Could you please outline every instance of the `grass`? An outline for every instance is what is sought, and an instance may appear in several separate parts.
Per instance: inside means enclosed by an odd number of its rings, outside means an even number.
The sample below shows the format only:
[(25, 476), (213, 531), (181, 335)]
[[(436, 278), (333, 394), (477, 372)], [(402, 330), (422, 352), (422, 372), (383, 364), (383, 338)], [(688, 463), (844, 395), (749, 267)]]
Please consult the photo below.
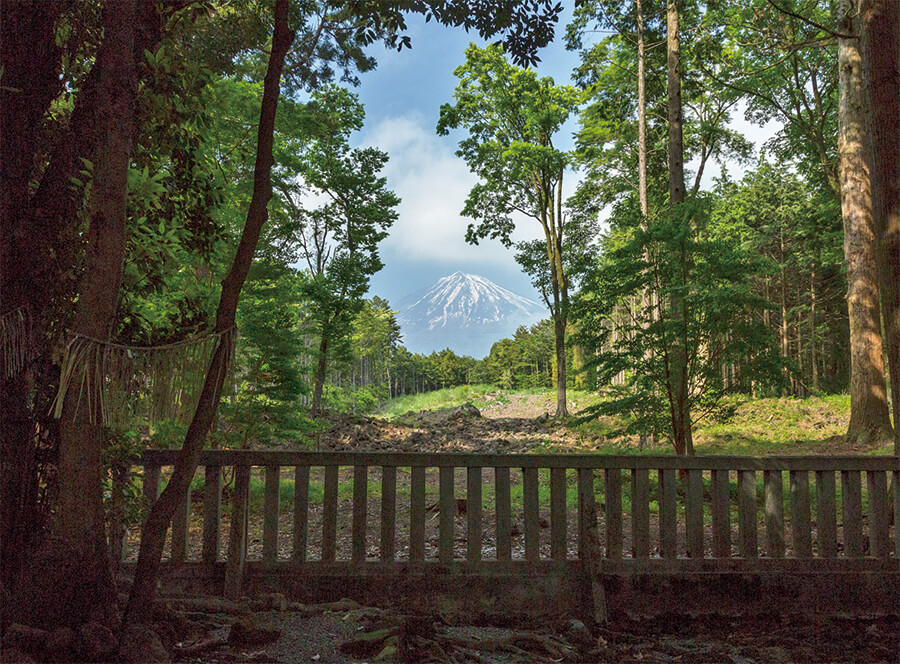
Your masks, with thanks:
[(468, 402), (472, 403), (477, 407), (482, 407), (494, 400), (487, 397), (488, 393), (496, 395), (500, 391), (492, 385), (486, 384), (482, 385), (467, 385), (443, 389), (415, 395), (405, 395), (391, 400), (375, 414), (381, 417), (391, 419), (404, 415), (411, 411), (433, 410), (460, 406)]

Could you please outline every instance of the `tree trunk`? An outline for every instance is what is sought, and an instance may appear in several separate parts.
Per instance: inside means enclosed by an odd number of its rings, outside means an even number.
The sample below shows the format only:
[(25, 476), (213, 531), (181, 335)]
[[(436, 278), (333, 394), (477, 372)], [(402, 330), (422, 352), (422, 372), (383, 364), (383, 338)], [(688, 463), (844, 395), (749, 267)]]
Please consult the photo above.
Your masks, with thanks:
[[(875, 238), (872, 215), (872, 196), (868, 157), (871, 147), (865, 119), (865, 89), (863, 85), (861, 56), (858, 39), (842, 38), (839, 42), (839, 79), (840, 89), (838, 121), (841, 198), (844, 232), (844, 249), (847, 272), (851, 373), (850, 387), (851, 415), (847, 436), (851, 439), (890, 437), (892, 433), (887, 400), (881, 330)], [(854, 35), (859, 28), (853, 0), (841, 0), (838, 4), (838, 20), (840, 32)]]
[[(683, 127), (681, 85), (681, 68), (679, 34), (679, 13), (677, 0), (667, 0), (667, 78), (669, 203), (672, 211), (685, 201), (683, 150)], [(670, 305), (672, 316), (682, 330), (680, 338), (675, 341), (671, 354), (670, 397), (674, 401), (671, 405), (673, 434), (673, 441), (677, 454), (693, 455), (692, 426), (690, 414), (686, 330), (686, 304), (682, 294), (671, 297)], [(686, 247), (682, 243), (679, 267), (682, 275), (682, 285), (686, 285), (689, 258)]]
[(556, 377), (557, 399), (557, 407), (555, 415), (556, 418), (568, 417), (567, 404), (566, 381), (565, 331), (566, 323), (565, 318), (560, 314), (554, 317), (554, 325), (557, 373)]
[(817, 341), (817, 302), (818, 298), (817, 289), (817, 263), (815, 260), (812, 265), (810, 279), (810, 349), (811, 377), (813, 389), (817, 392), (819, 391), (819, 377), (818, 364)]
[[(0, 292), (2, 296), (1, 316), (21, 310), (31, 326), (38, 313), (34, 305), (41, 302), (44, 294), (35, 281), (42, 257), (35, 247), (43, 235), (27, 213), (29, 185), (37, 155), (43, 150), (40, 142), (42, 118), (63, 85), (58, 74), (61, 62), (61, 49), (56, 43), (55, 27), (58, 17), (69, 5), (61, 2), (49, 4), (33, 0), (4, 4), (2, 25), (0, 29), (0, 60), (4, 64), (0, 90), (0, 154), (4, 163), (0, 175), (0, 217), (4, 226), (0, 238)], [(30, 395), (34, 387), (34, 379), (28, 358), (34, 357), (39, 335), (17, 340), (29, 348), (25, 366), (15, 373), (0, 360), (0, 527), (0, 585), (8, 594), (13, 592), (34, 539), (44, 526), (38, 510), (38, 470), (35, 460), (36, 440)]]
[(272, 196), (271, 173), (273, 162), (272, 150), (275, 119), (280, 89), (280, 80), (285, 57), (294, 39), (288, 23), (289, 0), (277, 0), (274, 12), (274, 30), (271, 52), (264, 81), (258, 133), (253, 192), (244, 228), (230, 272), (223, 281), (216, 321), (216, 332), (224, 335), (214, 352), (194, 415), (187, 432), (184, 444), (168, 485), (154, 505), (142, 530), (141, 545), (131, 594), (125, 617), (126, 624), (147, 620), (152, 606), (166, 531), (176, 510), (180, 506), (194, 475), (205, 440), (215, 417), (230, 359), (231, 345), (227, 333), (233, 329), (240, 293), (250, 268), (261, 231), (268, 218), (267, 205)]
[(861, 44), (863, 65), (869, 102), (872, 144), (878, 146), (873, 155), (871, 175), (873, 198), (873, 217), (877, 250), (878, 274), (890, 377), (894, 427), (894, 453), (900, 456), (900, 5), (894, 0), (862, 0), (861, 23)]
[(327, 336), (323, 333), (320, 344), (318, 360), (315, 381), (312, 408), (313, 413), (317, 414), (321, 413), (321, 404), (325, 379), (326, 377), (328, 341)]
[[(103, 20), (106, 35), (95, 65), (100, 70), (99, 89), (106, 101), (95, 120), (100, 136), (93, 158), (93, 183), (89, 206), (86, 263), (79, 287), (74, 330), (79, 336), (108, 340), (112, 334), (122, 277), (126, 243), (126, 205), (128, 172), (135, 130), (135, 105), (137, 89), (134, 55), (136, 23), (136, 0), (125, 1), (104, 7)], [(66, 613), (69, 624), (77, 625), (100, 617), (108, 623), (112, 622), (116, 596), (108, 559), (103, 500), (103, 471), (101, 459), (104, 437), (97, 394), (88, 394), (79, 406), (79, 393), (72, 389), (65, 398), (60, 422), (58, 536), (58, 545), (71, 550), (73, 559), (80, 565), (67, 581), (73, 587), (66, 595), (72, 603)]]

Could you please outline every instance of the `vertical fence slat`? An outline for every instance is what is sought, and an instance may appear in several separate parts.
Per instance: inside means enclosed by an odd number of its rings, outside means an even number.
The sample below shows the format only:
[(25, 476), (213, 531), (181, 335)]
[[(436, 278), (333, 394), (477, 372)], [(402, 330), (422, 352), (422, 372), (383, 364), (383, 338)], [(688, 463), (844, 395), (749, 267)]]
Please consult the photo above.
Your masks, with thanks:
[(265, 471), (265, 488), (263, 534), (263, 561), (271, 563), (278, 559), (278, 541), (280, 502), (280, 465), (267, 465)]
[(336, 555), (336, 522), (337, 514), (338, 466), (325, 466), (325, 478), (323, 502), (322, 543), (321, 560), (325, 562), (334, 562)]
[(713, 537), (713, 555), (717, 558), (731, 558), (731, 530), (730, 509), (729, 470), (713, 470), (712, 474), (711, 505)]
[(837, 554), (836, 519), (835, 475), (833, 471), (816, 471), (816, 487), (817, 509), (816, 516), (818, 549), (819, 557), (826, 558), (834, 558)]
[(189, 529), (191, 505), (191, 490), (189, 485), (182, 499), (182, 502), (176, 510), (172, 522), (172, 541), (171, 562), (181, 563), (186, 561), (188, 557)]
[(206, 465), (205, 470), (205, 477), (203, 498), (204, 510), (202, 552), (203, 561), (209, 563), (218, 561), (221, 520), (221, 467), (216, 465)]
[(482, 557), (482, 467), (468, 467), (467, 472), (467, 495), (466, 499), (467, 509), (467, 561), (472, 562), (479, 562)]
[(506, 467), (496, 467), (495, 472), (495, 495), (497, 560), (511, 560), (511, 516), (510, 493), (510, 469)]
[(676, 525), (676, 478), (674, 469), (660, 469), (658, 474), (660, 497), (659, 501), (660, 523), (660, 553), (663, 558), (675, 558), (677, 554)]
[(295, 484), (294, 491), (293, 540), (293, 561), (300, 563), (305, 562), (307, 557), (308, 527), (309, 485), (309, 466), (296, 466), (294, 480)]
[(112, 478), (111, 503), (109, 515), (111, 519), (109, 526), (109, 541), (111, 561), (115, 563), (114, 574), (118, 569), (118, 563), (124, 561), (127, 555), (128, 531), (125, 515), (124, 501), (130, 472), (130, 464), (113, 464), (111, 468)]
[(161, 469), (160, 465), (145, 465), (143, 475), (143, 492), (148, 504), (148, 510), (152, 508), (158, 498), (159, 492)]
[(440, 467), (439, 472), (439, 560), (446, 565), (452, 562), (454, 555), (453, 547), (454, 543), (455, 517), (457, 507), (454, 498), (454, 485), (455, 467)]
[(841, 471), (842, 485), (842, 514), (844, 547), (846, 557), (861, 558), (863, 554), (862, 529), (861, 482), (860, 471)]
[(894, 533), (895, 551), (894, 555), (897, 560), (900, 560), (900, 472), (893, 472), (893, 479), (894, 511)]
[(396, 467), (390, 466), (383, 466), (382, 471), (381, 523), (380, 558), (382, 562), (393, 562), (395, 557), (396, 515)]
[(631, 510), (633, 554), (634, 558), (648, 558), (650, 553), (649, 536), (649, 469), (632, 469)]
[(224, 593), (226, 598), (234, 600), (240, 598), (247, 550), (247, 531), (250, 477), (250, 466), (235, 466), (235, 484), (226, 567)]
[(594, 488), (594, 479), (593, 468), (578, 468), (577, 475), (579, 511), (579, 518), (578, 522), (579, 532), (578, 548), (580, 558), (585, 562), (591, 555), (591, 535), (590, 530), (596, 530), (596, 512)]
[(754, 558), (758, 557), (757, 534), (757, 510), (756, 473), (752, 470), (744, 470), (739, 472), (739, 519), (740, 555), (745, 558)]
[(366, 529), (368, 482), (368, 467), (363, 465), (355, 465), (353, 472), (353, 499), (351, 558), (354, 564), (361, 564), (365, 562), (366, 556)]
[(790, 474), (791, 508), (792, 534), (792, 542), (794, 550), (794, 555), (798, 558), (810, 558), (812, 554), (811, 523), (811, 516), (809, 490), (809, 476), (808, 471), (792, 470)]
[(538, 468), (523, 468), (523, 496), (525, 524), (525, 559), (529, 562), (538, 562), (540, 557), (539, 542), (539, 505), (538, 482)]
[(878, 558), (888, 558), (890, 554), (890, 545), (888, 515), (888, 499), (886, 487), (886, 473), (882, 471), (872, 471), (867, 471), (869, 532), (870, 536), (870, 554)]
[(689, 469), (687, 473), (685, 492), (685, 515), (686, 543), (687, 555), (691, 558), (702, 558), (704, 554), (703, 511), (703, 496), (702, 469)]
[(550, 472), (551, 508), (550, 524), (551, 528), (551, 556), (553, 560), (562, 561), (566, 559), (566, 536), (567, 530), (566, 497), (566, 468), (552, 468)]
[(764, 477), (765, 519), (766, 526), (767, 556), (774, 558), (784, 558), (784, 528), (782, 471), (765, 470)]
[(622, 493), (621, 470), (617, 468), (613, 469), (608, 468), (605, 472), (605, 495), (607, 538), (607, 556), (611, 559), (621, 559), (623, 551), (622, 522)]
[(425, 554), (425, 503), (426, 471), (424, 467), (415, 467), (411, 467), (411, 500), (409, 558), (413, 562), (423, 562)]

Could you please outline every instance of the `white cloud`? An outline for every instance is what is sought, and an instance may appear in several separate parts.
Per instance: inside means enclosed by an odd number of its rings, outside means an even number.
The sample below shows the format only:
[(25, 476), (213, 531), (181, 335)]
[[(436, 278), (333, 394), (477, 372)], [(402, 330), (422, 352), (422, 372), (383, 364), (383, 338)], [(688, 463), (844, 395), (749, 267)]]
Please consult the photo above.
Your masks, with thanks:
[(422, 114), (414, 112), (405, 116), (386, 118), (364, 133), (362, 144), (383, 149), (391, 156), (385, 170), (389, 187), (400, 196), (399, 218), (392, 228), (390, 236), (381, 244), (383, 251), (410, 261), (436, 262), (452, 266), (484, 264), (510, 266), (514, 265), (514, 251), (505, 249), (499, 242), (487, 241), (476, 247), (465, 243), (465, 233), (469, 220), (459, 215), (469, 191), (476, 181), (463, 160), (455, 156), (453, 142), (435, 134), (434, 129)]

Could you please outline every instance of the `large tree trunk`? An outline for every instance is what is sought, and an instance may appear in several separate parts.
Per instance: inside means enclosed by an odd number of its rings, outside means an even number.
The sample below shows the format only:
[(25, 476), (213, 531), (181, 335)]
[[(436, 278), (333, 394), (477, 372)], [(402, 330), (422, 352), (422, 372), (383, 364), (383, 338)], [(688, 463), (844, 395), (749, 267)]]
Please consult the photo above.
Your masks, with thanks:
[[(113, 330), (125, 255), (127, 178), (135, 130), (135, 105), (137, 86), (133, 46), (135, 37), (137, 0), (124, 0), (103, 10), (105, 37), (95, 68), (99, 68), (99, 85), (106, 102), (94, 120), (101, 133), (93, 158), (93, 183), (89, 206), (86, 265), (79, 287), (74, 329), (76, 335), (107, 341)], [(112, 622), (116, 596), (108, 561), (103, 500), (103, 470), (101, 460), (104, 438), (96, 395), (88, 394), (83, 399), (73, 389), (65, 398), (60, 422), (58, 536), (58, 545), (71, 552), (72, 560), (78, 563), (63, 582), (70, 586), (62, 595), (68, 599), (65, 615), (66, 622), (76, 625), (100, 617), (108, 622)]]
[[(842, 37), (839, 41), (839, 82), (840, 88), (838, 121), (841, 198), (844, 232), (844, 247), (848, 286), (847, 294), (850, 334), (851, 379), (850, 383), (851, 415), (847, 436), (852, 439), (890, 437), (892, 433), (887, 400), (881, 329), (875, 237), (872, 214), (872, 197), (868, 158), (871, 146), (866, 124), (865, 106), (866, 100), (862, 74), (862, 63), (858, 39)], [(856, 34), (859, 28), (853, 0), (840, 0), (838, 7), (839, 28), (843, 34)]]
[[(0, 89), (0, 153), (4, 162), (0, 177), (0, 216), (3, 226), (0, 236), (0, 315), (18, 316), (19, 309), (27, 321), (26, 330), (31, 329), (36, 313), (31, 303), (40, 301), (41, 293), (33, 277), (40, 259), (33, 246), (43, 233), (32, 226), (30, 216), (26, 214), (29, 186), (37, 153), (41, 152), (40, 139), (43, 116), (63, 86), (58, 74), (61, 62), (61, 49), (56, 43), (55, 27), (58, 17), (71, 3), (23, 0), (4, 4), (2, 26), (0, 30), (0, 59), (4, 66)], [(6, 367), (0, 358), (0, 522), (0, 586), (8, 593), (14, 592), (22, 565), (37, 534), (43, 525), (38, 508), (38, 469), (35, 462), (36, 438), (30, 398), (34, 387), (33, 372), (28, 359), (34, 356), (35, 335), (16, 341), (29, 347), (25, 367)]]
[(891, 387), (891, 395), (894, 423), (894, 453), (900, 456), (900, 4), (894, 0), (862, 0), (861, 23), (861, 49), (869, 103), (872, 143), (878, 148), (873, 152), (871, 176), (873, 195), (873, 216), (879, 273), (879, 283)]
[[(679, 13), (677, 0), (667, 0), (667, 76), (668, 134), (669, 205), (673, 210), (685, 201), (683, 150), (683, 121), (681, 87), (681, 69), (679, 31)], [(689, 399), (689, 394), (686, 328), (686, 304), (683, 294), (671, 297), (671, 314), (682, 330), (671, 351), (670, 390), (673, 436), (673, 441), (677, 454), (693, 455), (692, 426)], [(681, 253), (677, 258), (682, 277), (682, 286), (687, 282), (688, 258), (686, 247), (682, 244)]]
[(262, 229), (268, 218), (267, 205), (272, 196), (271, 173), (273, 162), (273, 143), (275, 119), (280, 89), (280, 80), (286, 55), (294, 39), (288, 23), (289, 0), (277, 0), (274, 13), (274, 29), (272, 47), (264, 82), (254, 175), (254, 187), (245, 225), (231, 269), (223, 281), (216, 321), (216, 332), (224, 336), (217, 346), (205, 380), (194, 416), (189, 426), (182, 449), (168, 485), (154, 505), (142, 530), (141, 545), (131, 594), (125, 617), (126, 624), (146, 620), (151, 609), (166, 531), (176, 510), (181, 504), (193, 477), (208, 433), (215, 417), (230, 359), (229, 333), (234, 327), (239, 296), (249, 271)]

